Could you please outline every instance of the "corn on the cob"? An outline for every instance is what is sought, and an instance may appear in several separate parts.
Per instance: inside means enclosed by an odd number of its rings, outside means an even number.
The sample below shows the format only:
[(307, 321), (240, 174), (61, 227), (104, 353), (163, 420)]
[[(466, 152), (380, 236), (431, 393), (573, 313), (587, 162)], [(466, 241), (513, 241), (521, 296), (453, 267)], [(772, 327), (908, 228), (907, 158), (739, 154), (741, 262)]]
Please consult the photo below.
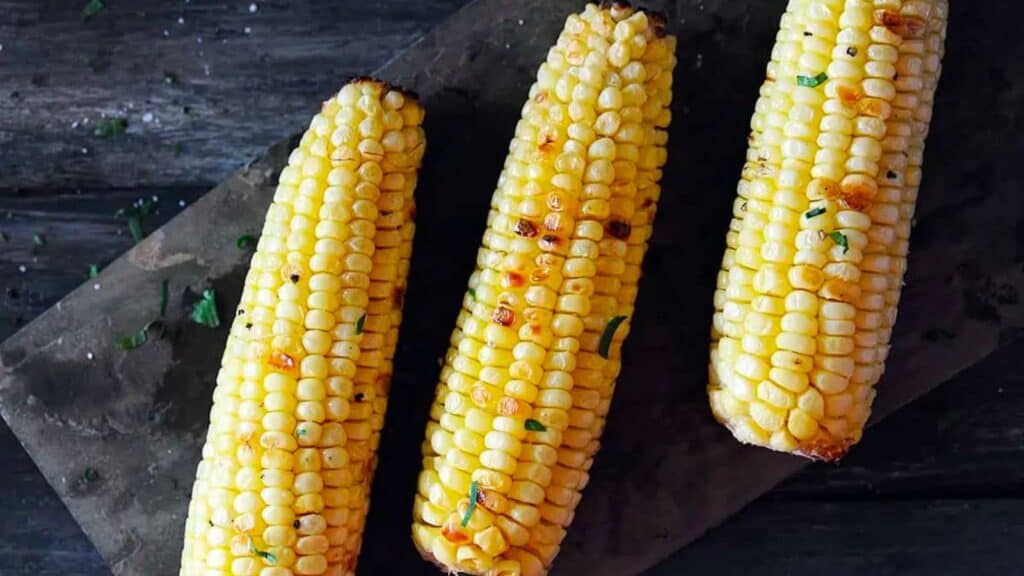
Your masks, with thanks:
[(588, 477), (619, 370), (622, 341), (628, 332), (643, 257), (660, 191), (658, 184), (666, 157), (675, 39), (665, 35), (663, 17), (619, 3), (604, 6), (588, 5), (582, 13), (571, 15), (530, 91), (491, 204), (488, 225), (441, 375), (423, 447), (424, 461), (414, 505), (413, 540), (423, 556), (452, 572), (508, 576), (545, 574), (558, 551)]
[(816, 459), (839, 459), (861, 436), (887, 355), (906, 262), (910, 225), (921, 175), (923, 149), (940, 69), (947, 14), (946, 0), (791, 0), (784, 16), (752, 123), (751, 145), (739, 188), (716, 292), (711, 352), (709, 394), (714, 415), (741, 441)]
[(368, 495), (389, 387), (413, 232), (413, 194), (424, 149), (423, 113), (414, 96), (370, 79), (356, 79), (323, 104), (283, 169), (246, 281), (217, 378), (211, 420), (189, 507), (180, 575), (187, 576), (272, 576), (353, 574), (369, 502)]

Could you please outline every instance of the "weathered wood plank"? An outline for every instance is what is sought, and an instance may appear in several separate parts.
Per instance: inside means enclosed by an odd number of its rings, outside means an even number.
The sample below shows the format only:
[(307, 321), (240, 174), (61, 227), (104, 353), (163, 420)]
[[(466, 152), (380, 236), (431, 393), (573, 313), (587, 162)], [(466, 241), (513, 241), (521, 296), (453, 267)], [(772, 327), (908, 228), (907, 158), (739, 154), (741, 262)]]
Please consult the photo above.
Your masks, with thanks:
[[(84, 1), (5, 0), (0, 7), (0, 189), (99, 186), (131, 187), (212, 186), (307, 120), (322, 98), (347, 77), (372, 71), (468, 0), (394, 0), (387, 2), (276, 1), (106, 2), (108, 7), (84, 23), (80, 15)], [(126, 135), (99, 139), (92, 133), (103, 117), (125, 117), (129, 122)]]
[(62, 503), (44, 482), (35, 467), (25, 455), (14, 436), (4, 424), (0, 423), (0, 503), (0, 565), (0, 574), (7, 576), (60, 576), (68, 574), (87, 576), (106, 574), (107, 570), (101, 558), (75, 523)]
[(944, 576), (998, 576), (1021, 573), (1021, 556), (1017, 544), (1024, 535), (1024, 501), (1019, 499), (1001, 500), (931, 500), (859, 502), (855, 505), (829, 502), (797, 502), (766, 499), (755, 503), (723, 525), (692, 545), (679, 551), (644, 576), (674, 576), (682, 574), (713, 574), (717, 576), (783, 576), (821, 574), (840, 576), (880, 576), (916, 574), (940, 574)]
[(92, 263), (102, 268), (134, 244), (124, 219), (114, 216), (119, 209), (128, 208), (138, 199), (157, 200), (155, 212), (143, 220), (145, 233), (157, 229), (208, 190), (201, 187), (166, 189), (102, 189), (12, 193), (0, 199), (0, 285), (0, 339), (4, 339), (87, 279)]

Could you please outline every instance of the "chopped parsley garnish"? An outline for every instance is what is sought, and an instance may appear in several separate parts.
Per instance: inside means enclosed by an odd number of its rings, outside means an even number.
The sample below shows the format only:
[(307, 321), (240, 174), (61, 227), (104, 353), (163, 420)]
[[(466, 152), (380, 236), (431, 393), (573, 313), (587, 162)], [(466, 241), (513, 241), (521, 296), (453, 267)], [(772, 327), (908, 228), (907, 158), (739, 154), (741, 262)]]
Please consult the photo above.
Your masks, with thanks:
[(468, 292), (471, 298), (475, 301), (476, 301), (476, 293), (475, 289), (469, 287)]
[(236, 241), (236, 246), (240, 249), (245, 250), (250, 249), (256, 246), (257, 240), (255, 236), (251, 235), (244, 235), (239, 237)]
[(362, 334), (364, 330), (364, 326), (366, 318), (365, 312), (356, 322), (356, 334)]
[(465, 514), (462, 519), (461, 526), (466, 528), (471, 518), (472, 514), (475, 509), (479, 492), (479, 487), (477, 481), (472, 481), (469, 496), (469, 504)]
[(824, 207), (818, 207), (813, 209), (812, 209), (805, 213), (805, 218), (810, 219), (819, 216), (826, 213), (827, 209)]
[(838, 231), (834, 231), (829, 234), (829, 236), (833, 241), (837, 245), (843, 247), (843, 253), (845, 254), (849, 252), (849, 242), (847, 237), (843, 233)]
[(128, 229), (135, 243), (140, 242), (145, 236), (142, 223), (145, 217), (151, 214), (154, 210), (156, 204), (151, 200), (148, 199), (135, 203), (131, 208), (118, 210), (114, 216), (125, 218)]
[(90, 0), (81, 11), (81, 17), (84, 22), (97, 14), (105, 8), (104, 3), (100, 0)]
[(104, 138), (108, 138), (122, 134), (126, 131), (129, 124), (127, 118), (113, 118), (101, 122), (94, 130), (93, 135), (99, 137)]
[(823, 71), (815, 76), (809, 76), (797, 75), (797, 84), (800, 86), (813, 88), (818, 86), (825, 82), (828, 78), (827, 74)]
[(265, 560), (271, 564), (277, 564), (277, 556), (269, 552), (258, 549), (250, 539), (249, 545), (250, 547), (250, 551), (257, 556)]
[(304, 437), (307, 433), (307, 432), (306, 428), (300, 428), (296, 431), (296, 435), (299, 437)]
[[(165, 278), (161, 283), (159, 307), (159, 318), (154, 319), (146, 324), (135, 333), (131, 335), (118, 340), (118, 346), (125, 350), (130, 350), (138, 347), (144, 344), (148, 341), (150, 332), (154, 330), (158, 332), (157, 338), (162, 338), (166, 331), (166, 326), (161, 318), (165, 317), (168, 298), (168, 282)], [(90, 270), (90, 278), (94, 273), (98, 275), (99, 268), (95, 265), (91, 265)]]
[(198, 324), (212, 328), (216, 328), (220, 325), (220, 321), (216, 307), (215, 292), (213, 288), (204, 290), (202, 298), (194, 304), (191, 314), (191, 319)]
[(99, 276), (100, 270), (99, 266), (96, 264), (90, 264), (89, 269), (89, 279), (93, 279)]
[(546, 431), (547, 427), (542, 423), (537, 420), (533, 419), (527, 419), (525, 422), (525, 429), (529, 431), (542, 432)]
[(598, 352), (601, 357), (606, 359), (608, 358), (610, 346), (614, 335), (617, 329), (622, 322), (626, 320), (626, 316), (616, 316), (609, 321), (600, 339)]
[(33, 238), (33, 244), (41, 247), (46, 245), (46, 239), (44, 235), (40, 234), (34, 234), (32, 240)]
[(155, 319), (145, 325), (132, 335), (119, 339), (118, 342), (119, 347), (125, 350), (130, 350), (138, 347), (144, 344), (148, 341), (148, 335), (151, 330), (158, 330), (158, 338), (162, 338), (166, 329), (163, 320)]

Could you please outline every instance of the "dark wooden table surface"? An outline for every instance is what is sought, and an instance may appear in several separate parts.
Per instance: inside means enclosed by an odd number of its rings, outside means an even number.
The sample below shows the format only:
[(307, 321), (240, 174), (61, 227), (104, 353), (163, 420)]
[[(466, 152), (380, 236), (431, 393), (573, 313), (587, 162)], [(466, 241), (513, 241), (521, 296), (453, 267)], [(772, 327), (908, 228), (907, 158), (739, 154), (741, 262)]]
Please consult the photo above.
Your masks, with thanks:
[[(463, 4), (463, 0), (191, 2), (107, 1), (107, 8), (85, 21), (80, 14), (86, 1), (0, 1), (0, 340), (87, 279), (90, 265), (104, 266), (133, 243), (116, 211), (141, 198), (158, 198), (159, 213), (145, 220), (147, 229), (157, 226), (265, 148), (302, 125), (320, 100), (350, 75), (371, 71)], [(782, 574), (1022, 574), (1024, 559), (1016, 544), (1024, 535), (1024, 381), (1021, 370), (1024, 339), (1007, 332), (1005, 345), (997, 352), (875, 428), (842, 465), (810, 467), (714, 531), (654, 569), (651, 573)], [(89, 576), (108, 573), (102, 562), (7, 428), (0, 421), (0, 574), (15, 576), (69, 574)], [(1006, 122), (993, 136), (1018, 149), (1024, 66), (1005, 69), (985, 61), (990, 50), (1022, 50), (1019, 38), (996, 36), (987, 45), (970, 46), (989, 84), (976, 87), (1002, 95), (990, 103)], [(694, 77), (709, 81), (696, 53), (680, 54), (680, 85)], [(984, 9), (993, 2), (977, 2), (968, 26), (983, 27), (998, 16)], [(112, 118), (126, 118), (127, 132), (104, 139), (95, 132)], [(1024, 226), (1017, 224), (1018, 261), (1024, 262)], [(701, 19), (700, 7), (679, 12)], [(936, 332), (928, 337), (955, 338), (955, 333)], [(981, 176), (983, 187), (1000, 183)], [(1015, 291), (997, 297), (1017, 301)]]

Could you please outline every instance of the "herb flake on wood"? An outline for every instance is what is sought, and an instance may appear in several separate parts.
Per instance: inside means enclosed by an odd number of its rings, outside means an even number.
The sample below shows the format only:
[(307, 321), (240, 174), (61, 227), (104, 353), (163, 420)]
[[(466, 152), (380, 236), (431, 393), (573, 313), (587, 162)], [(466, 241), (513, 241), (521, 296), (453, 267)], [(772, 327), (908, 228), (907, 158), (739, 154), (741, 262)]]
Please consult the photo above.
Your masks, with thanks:
[(215, 291), (213, 288), (204, 290), (202, 298), (194, 304), (191, 314), (191, 318), (195, 323), (212, 328), (217, 328), (220, 324), (220, 320), (217, 311), (216, 304)]
[(102, 138), (110, 138), (125, 133), (129, 124), (127, 118), (116, 118), (108, 119), (100, 123), (93, 131), (94, 136)]

